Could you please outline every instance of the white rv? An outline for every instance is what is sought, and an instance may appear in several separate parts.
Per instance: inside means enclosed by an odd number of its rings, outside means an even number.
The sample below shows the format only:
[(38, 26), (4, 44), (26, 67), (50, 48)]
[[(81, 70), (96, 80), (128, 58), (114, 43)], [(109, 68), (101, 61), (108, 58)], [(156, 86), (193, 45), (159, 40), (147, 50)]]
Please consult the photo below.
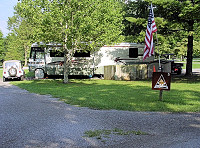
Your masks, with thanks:
[[(104, 46), (95, 51), (91, 51), (85, 52), (82, 51), (76, 52), (72, 60), (72, 64), (70, 68), (70, 75), (80, 75), (95, 76), (93, 75), (99, 76), (103, 76), (104, 74), (104, 66), (113, 65), (135, 64), (142, 63), (147, 63), (154, 60), (154, 57), (152, 56), (144, 61), (143, 62), (143, 57), (144, 45), (140, 44), (130, 43), (120, 43), (122, 44), (118, 44), (109, 46)], [(32, 45), (31, 50), (29, 61), (29, 70), (35, 72), (35, 77), (38, 78), (43, 78), (47, 75), (63, 75), (63, 71), (64, 67), (63, 64), (64, 58), (64, 54), (59, 50), (63, 47), (61, 45), (49, 44), (45, 46), (42, 45), (44, 44), (36, 44), (36, 43)]]

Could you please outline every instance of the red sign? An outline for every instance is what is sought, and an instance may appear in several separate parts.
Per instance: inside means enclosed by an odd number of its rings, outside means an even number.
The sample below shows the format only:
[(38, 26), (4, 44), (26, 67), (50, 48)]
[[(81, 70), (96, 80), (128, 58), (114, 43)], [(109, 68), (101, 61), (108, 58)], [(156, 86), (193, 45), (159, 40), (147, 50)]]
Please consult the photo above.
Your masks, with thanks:
[(161, 72), (153, 72), (152, 83), (152, 90), (170, 90), (171, 78), (171, 73)]

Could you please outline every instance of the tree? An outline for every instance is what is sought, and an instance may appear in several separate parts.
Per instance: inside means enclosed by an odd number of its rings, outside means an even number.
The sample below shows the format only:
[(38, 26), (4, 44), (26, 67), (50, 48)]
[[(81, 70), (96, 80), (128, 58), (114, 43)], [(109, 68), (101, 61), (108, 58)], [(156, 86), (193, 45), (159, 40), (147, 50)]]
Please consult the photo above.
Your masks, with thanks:
[(19, 27), (19, 28), (16, 29), (16, 32), (19, 45), (20, 44), (24, 51), (24, 58), (25, 62), (24, 65), (27, 65), (28, 61), (27, 63), (29, 52), (30, 54), (30, 50), (31, 44), (35, 41), (33, 40), (35, 39), (31, 38), (33, 33), (33, 28), (27, 23), (25, 22), (27, 21), (22, 21)]
[[(181, 42), (186, 36), (181, 34), (187, 33), (188, 42), (187, 47), (187, 56), (186, 75), (192, 75), (192, 66), (193, 44), (193, 35), (195, 35), (196, 27), (198, 30), (199, 24), (200, 4), (200, 0), (143, 0), (136, 0), (134, 1), (130, 1), (127, 5), (127, 11), (125, 24), (127, 28), (132, 28), (130, 29), (135, 31), (129, 31), (125, 32), (125, 35), (132, 35), (134, 36), (133, 39), (140, 42), (142, 41), (141, 37), (144, 38), (145, 33), (145, 29), (143, 25), (147, 23), (145, 23), (143, 18), (147, 18), (148, 15), (147, 12), (148, 5), (152, 2), (156, 9), (154, 9), (155, 19), (158, 30), (159, 41), (161, 44), (161, 52), (167, 52), (169, 49), (178, 51), (176, 45), (177, 42)], [(183, 54), (182, 49), (181, 49), (179, 54)], [(130, 10), (133, 11), (129, 15)], [(183, 36), (179, 36), (179, 33)], [(178, 39), (177, 36), (178, 35)]]
[(182, 29), (188, 32), (188, 36), (187, 55), (186, 74), (187, 75), (192, 75), (192, 67), (193, 43), (193, 39), (194, 29), (195, 23), (199, 22), (200, 6), (200, 0), (159, 0), (161, 1), (155, 0), (155, 4), (158, 6), (157, 11), (159, 11), (162, 16), (173, 23), (178, 23), (178, 24), (180, 28), (178, 29)]
[[(28, 55), (30, 52), (30, 47), (31, 45), (34, 41), (33, 33), (36, 28), (32, 26), (30, 25), (32, 24), (27, 23), (27, 21), (20, 17), (21, 16), (17, 13), (14, 13), (16, 14), (12, 17), (9, 17), (8, 24), (8, 28), (14, 35), (15, 33), (16, 40), (10, 40), (16, 42), (18, 42), (17, 47), (22, 50), (23, 54), (22, 57), (23, 57), (24, 65), (27, 65), (28, 61)], [(17, 8), (18, 7), (15, 7), (15, 11)], [(18, 50), (19, 49), (15, 49), (13, 50)], [(16, 51), (12, 51), (14, 52)]]
[(18, 42), (18, 41), (17, 37), (15, 33), (10, 33), (6, 38), (6, 44), (5, 46), (6, 50), (4, 59), (7, 60), (19, 60), (23, 61), (24, 60), (24, 56), (23, 56), (24, 54), (23, 49)]
[(109, 44), (121, 39), (120, 35), (122, 31), (123, 27), (122, 23), (123, 15), (121, 3), (115, 0), (50, 0), (22, 0), (17, 6), (17, 11), (20, 16), (33, 26), (38, 26), (36, 27), (40, 29), (36, 32), (35, 36), (39, 41), (43, 41), (45, 43), (51, 42), (60, 43), (63, 45), (64, 59), (64, 83), (68, 83), (69, 68), (71, 64), (71, 60), (74, 54), (78, 49), (89, 50), (93, 50), (100, 46), (105, 44)]
[(1, 31), (0, 29), (0, 58), (1, 60), (0, 61), (1, 65), (4, 59), (4, 51), (5, 53), (4, 42), (3, 33)]

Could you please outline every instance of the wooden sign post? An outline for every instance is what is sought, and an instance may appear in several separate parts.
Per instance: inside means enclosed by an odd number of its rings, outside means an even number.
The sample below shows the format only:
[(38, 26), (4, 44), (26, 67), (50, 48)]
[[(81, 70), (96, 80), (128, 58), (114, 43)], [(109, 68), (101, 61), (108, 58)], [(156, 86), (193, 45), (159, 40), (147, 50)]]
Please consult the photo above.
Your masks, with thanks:
[(167, 90), (168, 91), (170, 90), (171, 78), (171, 73), (161, 72), (153, 72), (152, 81), (152, 90), (160, 90), (159, 100), (162, 101), (163, 90)]

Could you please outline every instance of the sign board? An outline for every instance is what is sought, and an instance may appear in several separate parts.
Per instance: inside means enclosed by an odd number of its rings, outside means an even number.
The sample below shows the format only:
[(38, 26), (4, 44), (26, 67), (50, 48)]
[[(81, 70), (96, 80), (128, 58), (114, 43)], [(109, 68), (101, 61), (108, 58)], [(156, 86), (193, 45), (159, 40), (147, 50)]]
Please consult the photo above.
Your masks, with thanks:
[(153, 72), (152, 83), (152, 90), (170, 90), (171, 77), (171, 73), (161, 72)]

